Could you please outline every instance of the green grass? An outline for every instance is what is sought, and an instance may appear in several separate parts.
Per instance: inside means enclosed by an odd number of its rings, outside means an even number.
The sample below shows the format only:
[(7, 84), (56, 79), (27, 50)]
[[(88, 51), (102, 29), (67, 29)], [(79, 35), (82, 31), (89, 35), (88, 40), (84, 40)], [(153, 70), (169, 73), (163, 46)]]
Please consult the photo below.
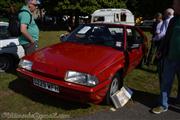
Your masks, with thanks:
[(52, 44), (57, 43), (59, 42), (59, 38), (61, 34), (65, 33), (65, 31), (41, 31), (40, 33), (39, 40), (40, 38), (39, 43), (40, 48), (47, 46)]
[[(16, 73), (0, 73), (0, 117), (5, 112), (24, 114), (33, 113), (31, 114), (36, 113), (48, 115), (55, 113), (56, 113), (62, 117), (67, 114), (67, 117), (73, 117), (88, 114), (99, 111), (104, 111), (110, 108), (110, 106), (101, 105), (87, 104), (82, 104), (66, 101), (60, 99), (34, 90), (29, 88), (25, 82), (25, 81), (17, 78)], [(148, 67), (144, 65), (144, 69), (136, 69), (134, 70), (125, 77), (125, 85), (131, 88), (132, 89), (145, 93), (147, 95), (151, 94), (154, 95), (158, 95), (159, 93), (159, 81), (157, 75), (154, 71), (155, 71), (155, 67), (153, 66)], [(56, 32), (50, 31), (51, 32), (42, 31), (44, 32), (40, 32), (40, 48), (59, 42), (59, 35), (65, 32), (63, 31), (54, 31)], [(173, 89), (172, 96), (176, 96), (177, 84), (177, 79), (174, 84)]]

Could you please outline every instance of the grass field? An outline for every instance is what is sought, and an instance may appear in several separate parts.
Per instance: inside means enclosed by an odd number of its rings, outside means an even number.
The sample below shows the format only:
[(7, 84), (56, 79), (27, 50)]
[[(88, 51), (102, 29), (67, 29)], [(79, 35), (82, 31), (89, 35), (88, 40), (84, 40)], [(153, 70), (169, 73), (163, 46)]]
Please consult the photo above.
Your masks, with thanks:
[[(86, 104), (72, 103), (74, 102), (64, 101), (59, 99), (45, 94), (40, 92), (35, 91), (29, 88), (26, 83), (22, 80), (17, 78), (15, 71), (14, 73), (0, 73), (0, 119), (4, 117), (4, 115), (11, 114), (18, 114), (23, 115), (21, 114), (29, 115), (27, 114), (39, 115), (43, 116), (44, 115), (59, 115), (59, 118), (66, 118), (84, 115), (93, 113), (93, 112), (109, 110), (110, 106), (102, 105)], [(125, 77), (125, 85), (136, 91), (136, 94), (134, 94), (135, 100), (139, 101), (143, 98), (136, 98), (136, 95), (143, 93), (143, 96), (149, 96), (156, 97), (159, 93), (159, 84), (157, 74), (153, 71), (155, 71), (155, 66), (149, 66), (151, 67), (144, 66), (143, 69), (136, 69)], [(47, 32), (45, 31), (40, 33), (40, 48), (59, 42), (59, 35), (63, 33), (63, 31), (60, 32), (56, 31), (49, 31)], [(173, 89), (172, 96), (176, 96), (177, 85), (176, 87), (177, 82), (176, 80)], [(151, 97), (150, 98), (151, 101)]]

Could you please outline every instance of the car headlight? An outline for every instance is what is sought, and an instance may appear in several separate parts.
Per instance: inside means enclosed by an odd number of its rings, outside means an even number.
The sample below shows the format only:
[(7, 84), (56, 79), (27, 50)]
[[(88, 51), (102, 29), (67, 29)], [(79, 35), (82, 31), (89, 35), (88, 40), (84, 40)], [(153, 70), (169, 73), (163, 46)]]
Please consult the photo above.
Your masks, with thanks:
[(19, 67), (30, 71), (32, 70), (32, 67), (33, 63), (31, 61), (23, 59), (21, 59), (19, 63)]
[(66, 72), (65, 81), (66, 81), (75, 83), (84, 85), (89, 86), (94, 86), (98, 84), (98, 79), (94, 76), (84, 73), (73, 71), (68, 71)]

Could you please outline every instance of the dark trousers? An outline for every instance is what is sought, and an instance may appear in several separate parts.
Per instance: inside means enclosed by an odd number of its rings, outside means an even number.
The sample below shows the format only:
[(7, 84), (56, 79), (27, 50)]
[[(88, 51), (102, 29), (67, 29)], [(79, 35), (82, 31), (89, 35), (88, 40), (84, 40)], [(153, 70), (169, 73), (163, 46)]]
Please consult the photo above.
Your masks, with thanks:
[(178, 87), (177, 96), (177, 100), (180, 100), (180, 61), (178, 60), (171, 60), (167, 58), (165, 58), (160, 60), (159, 65), (160, 69), (158, 70), (159, 74), (160, 84), (160, 105), (164, 106), (162, 107), (168, 108), (168, 100), (170, 93), (173, 83), (175, 76), (176, 74), (178, 78)]
[(150, 49), (147, 57), (146, 62), (147, 65), (151, 64), (155, 64), (154, 63), (156, 59), (155, 59), (156, 57), (156, 53), (159, 48), (160, 44), (160, 41), (152, 41)]

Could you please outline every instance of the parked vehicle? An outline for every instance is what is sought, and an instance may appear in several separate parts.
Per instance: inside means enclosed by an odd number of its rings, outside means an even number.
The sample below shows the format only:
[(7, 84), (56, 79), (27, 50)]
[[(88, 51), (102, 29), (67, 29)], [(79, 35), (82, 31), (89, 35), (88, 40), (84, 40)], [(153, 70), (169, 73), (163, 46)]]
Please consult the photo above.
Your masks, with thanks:
[(143, 24), (137, 25), (141, 30), (151, 32), (153, 31), (153, 28), (154, 20), (145, 20), (141, 23)]
[(99, 9), (94, 12), (91, 16), (92, 16), (91, 19), (91, 23), (110, 23), (123, 24), (130, 25), (134, 26), (135, 25), (135, 21), (134, 16), (130, 10), (126, 9), (113, 9), (109, 8), (107, 9)]
[(17, 63), (20, 58), (24, 56), (24, 51), (23, 47), (19, 44), (18, 38), (13, 37), (12, 38), (8, 32), (8, 23), (6, 22), (0, 22), (0, 71), (5, 71), (10, 70), (15, 64), (19, 64)]
[(145, 55), (147, 50), (147, 39), (140, 29), (133, 26), (124, 25), (116, 24), (101, 24), (103, 23), (96, 24), (90, 23), (92, 24), (83, 24), (78, 27), (72, 32), (70, 34), (63, 38), (63, 42), (47, 47), (37, 51), (30, 55), (26, 56), (22, 58), (17, 69), (19, 76), (29, 81), (29, 84), (38, 90), (46, 92), (50, 94), (56, 95), (62, 98), (82, 102), (101, 103), (104, 99), (107, 103), (111, 103), (110, 96), (116, 92), (123, 84), (123, 77), (141, 63), (141, 61)]

